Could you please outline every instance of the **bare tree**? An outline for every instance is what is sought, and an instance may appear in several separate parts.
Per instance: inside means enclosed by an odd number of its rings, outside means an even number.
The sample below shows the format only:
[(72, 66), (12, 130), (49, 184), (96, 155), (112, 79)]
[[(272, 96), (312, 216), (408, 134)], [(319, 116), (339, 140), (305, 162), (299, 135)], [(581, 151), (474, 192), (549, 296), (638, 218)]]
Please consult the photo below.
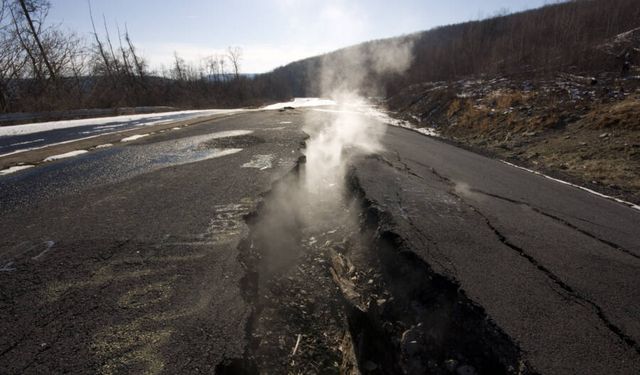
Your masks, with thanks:
[(143, 79), (146, 74), (145, 71), (145, 64), (143, 60), (137, 55), (136, 50), (131, 40), (127, 26), (125, 25), (125, 41), (128, 43), (129, 51), (132, 57), (138, 76)]
[(110, 34), (107, 24), (105, 16), (103, 14), (103, 23), (105, 31), (105, 35), (110, 54), (111, 54), (111, 60), (116, 73), (121, 75), (121, 70), (119, 61), (115, 54), (113, 46), (111, 41)]
[(96, 47), (104, 65), (104, 69), (109, 77), (113, 77), (113, 71), (111, 67), (111, 64), (108, 57), (103, 44), (99, 37), (97, 33), (93, 16), (91, 4), (90, 0), (88, 0), (89, 12), (91, 22), (92, 26), (94, 39), (96, 44)]
[(236, 46), (237, 47), (228, 47), (227, 52), (227, 56), (232, 66), (235, 79), (239, 79), (240, 71), (240, 63), (242, 56), (242, 50), (241, 48)]
[(134, 73), (131, 65), (129, 61), (129, 50), (123, 47), (122, 39), (122, 35), (120, 31), (119, 25), (116, 25), (117, 32), (119, 45), (118, 47), (122, 61), (124, 71), (124, 75), (129, 77), (133, 77)]
[(42, 76), (40, 67), (39, 62), (35, 54), (27, 40), (23, 36), (23, 32), (17, 16), (14, 10), (10, 8), (11, 17), (15, 32), (12, 36), (16, 39), (22, 49), (26, 54), (28, 58), (31, 63), (33, 74), (36, 78), (40, 80)]
[(226, 60), (224, 56), (218, 56), (218, 63), (221, 81), (224, 80), (226, 80), (226, 76), (225, 63)]
[(185, 60), (180, 57), (177, 52), (174, 52), (174, 65), (172, 71), (171, 69), (171, 74), (172, 78), (178, 81), (186, 81), (186, 64)]
[(46, 16), (48, 10), (51, 5), (45, 0), (18, 0), (23, 15), (28, 27), (30, 34), (38, 48), (40, 54), (40, 58), (42, 59), (48, 70), (51, 78), (56, 79), (56, 73), (51, 64), (41, 40), (40, 34), (41, 30), (40, 26), (43, 22), (43, 19), (37, 21), (39, 25), (37, 29), (34, 24), (34, 20), (32, 18), (32, 13), (38, 12)]

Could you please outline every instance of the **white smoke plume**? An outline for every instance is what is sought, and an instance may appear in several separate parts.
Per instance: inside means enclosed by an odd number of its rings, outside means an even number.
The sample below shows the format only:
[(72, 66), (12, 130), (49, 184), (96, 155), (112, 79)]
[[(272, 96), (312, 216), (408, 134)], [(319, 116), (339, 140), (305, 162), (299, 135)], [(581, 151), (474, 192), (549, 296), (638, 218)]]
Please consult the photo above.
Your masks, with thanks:
[(359, 46), (348, 48), (323, 56), (318, 80), (321, 96), (334, 98), (349, 94), (359, 95), (363, 92), (373, 95), (381, 94), (380, 80), (391, 75), (401, 74), (409, 68), (413, 60), (413, 39), (408, 38), (369, 42)]
[(323, 97), (333, 99), (337, 104), (337, 108), (324, 112), (307, 111), (306, 125), (303, 130), (310, 136), (305, 149), (306, 163), (302, 165), (298, 176), (291, 176), (277, 186), (265, 203), (258, 222), (254, 227), (256, 240), (262, 250), (263, 273), (271, 274), (286, 266), (297, 257), (298, 242), (303, 233), (332, 231), (338, 226), (354, 228), (358, 219), (358, 211), (355, 204), (345, 200), (346, 176), (350, 163), (355, 157), (383, 151), (381, 141), (386, 129), (385, 125), (358, 111), (358, 108), (368, 107), (368, 101), (361, 93), (370, 92), (375, 78), (385, 74), (399, 74), (411, 65), (411, 43), (406, 42), (388, 43), (375, 42), (360, 48), (352, 48), (327, 56), (323, 62), (318, 82), (322, 88)]
[(381, 92), (377, 79), (387, 75), (400, 74), (411, 66), (413, 42), (409, 39), (403, 39), (368, 43), (362, 46), (345, 49), (324, 57), (319, 78), (322, 96), (335, 100), (338, 107), (332, 120), (318, 127), (308, 127), (304, 130), (312, 137), (307, 143), (306, 155), (307, 159), (305, 179), (311, 193), (327, 195), (333, 193), (336, 200), (340, 191), (337, 187), (342, 187), (349, 161), (355, 156), (370, 154), (382, 151), (381, 139), (384, 135), (386, 127), (381, 123), (358, 113), (357, 108), (371, 107), (367, 99), (362, 96), (362, 92), (377, 93)]

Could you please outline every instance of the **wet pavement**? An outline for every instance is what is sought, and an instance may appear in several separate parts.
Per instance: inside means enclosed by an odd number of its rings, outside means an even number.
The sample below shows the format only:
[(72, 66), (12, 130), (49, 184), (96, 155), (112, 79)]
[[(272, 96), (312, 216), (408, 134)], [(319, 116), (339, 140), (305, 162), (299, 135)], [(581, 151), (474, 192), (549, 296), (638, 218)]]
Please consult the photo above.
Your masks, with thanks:
[(0, 127), (0, 156), (32, 148), (40, 148), (48, 145), (107, 134), (115, 132), (128, 130), (170, 122), (181, 121), (219, 114), (227, 114), (241, 111), (223, 110), (199, 110), (153, 114), (134, 115), (78, 120), (73, 120), (45, 123), (40, 123)]

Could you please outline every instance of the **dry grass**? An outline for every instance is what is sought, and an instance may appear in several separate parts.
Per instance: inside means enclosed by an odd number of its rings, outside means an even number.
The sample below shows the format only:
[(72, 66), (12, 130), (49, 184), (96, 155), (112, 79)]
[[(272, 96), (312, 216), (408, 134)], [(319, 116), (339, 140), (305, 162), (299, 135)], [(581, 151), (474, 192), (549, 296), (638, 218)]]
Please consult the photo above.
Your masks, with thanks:
[(596, 129), (636, 129), (640, 130), (640, 99), (631, 97), (619, 102), (606, 104), (588, 114), (583, 121), (586, 126)]

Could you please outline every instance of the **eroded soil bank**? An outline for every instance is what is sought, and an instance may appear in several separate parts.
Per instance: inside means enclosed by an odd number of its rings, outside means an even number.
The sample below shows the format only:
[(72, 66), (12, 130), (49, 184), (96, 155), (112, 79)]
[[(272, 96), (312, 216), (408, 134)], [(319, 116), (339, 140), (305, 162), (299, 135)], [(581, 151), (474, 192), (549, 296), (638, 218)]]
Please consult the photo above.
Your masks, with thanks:
[(489, 76), (453, 82), (432, 82), (411, 86), (385, 103), (399, 117), (419, 127), (434, 128), (443, 138), (462, 146), (593, 189), (597, 191), (636, 203), (640, 202), (640, 79), (635, 76), (620, 78), (618, 73), (604, 73), (596, 77), (588, 77), (572, 74), (559, 74), (551, 78), (493, 77)]

